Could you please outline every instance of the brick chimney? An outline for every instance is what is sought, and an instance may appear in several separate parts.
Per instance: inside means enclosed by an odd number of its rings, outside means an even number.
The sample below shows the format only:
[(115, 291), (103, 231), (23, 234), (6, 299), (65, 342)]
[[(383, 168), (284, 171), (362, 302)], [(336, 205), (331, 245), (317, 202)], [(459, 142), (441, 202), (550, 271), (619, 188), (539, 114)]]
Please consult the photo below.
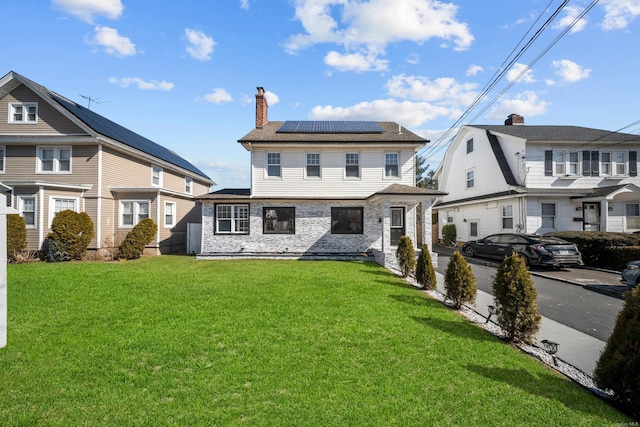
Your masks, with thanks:
[(504, 123), (506, 125), (524, 125), (524, 117), (517, 114), (510, 114), (507, 118)]
[(255, 95), (256, 99), (256, 128), (262, 128), (268, 121), (268, 105), (263, 87), (257, 87), (258, 93)]

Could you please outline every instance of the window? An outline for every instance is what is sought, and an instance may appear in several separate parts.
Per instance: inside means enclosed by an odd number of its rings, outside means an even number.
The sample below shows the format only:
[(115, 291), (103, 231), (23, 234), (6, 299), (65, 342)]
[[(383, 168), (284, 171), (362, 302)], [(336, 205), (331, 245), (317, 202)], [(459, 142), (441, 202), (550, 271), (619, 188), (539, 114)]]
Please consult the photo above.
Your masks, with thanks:
[(556, 203), (541, 203), (541, 210), (542, 228), (547, 229), (556, 229)]
[(472, 153), (474, 148), (473, 145), (474, 141), (473, 138), (468, 140), (467, 141), (466, 146), (466, 150), (467, 154)]
[(578, 175), (579, 173), (579, 153), (577, 152), (570, 152), (569, 155), (569, 175)]
[(578, 175), (579, 171), (579, 152), (561, 152), (553, 152), (554, 175), (558, 176), (573, 175)]
[(475, 184), (475, 173), (472, 169), (472, 171), (468, 171), (466, 174), (466, 188), (474, 188)]
[(38, 147), (37, 151), (38, 153), (38, 164), (37, 171), (41, 173), (66, 173), (71, 172), (71, 147)]
[(605, 175), (611, 175), (611, 153), (607, 152), (602, 152), (601, 155), (601, 166), (600, 164), (602, 174)]
[(36, 198), (29, 196), (18, 196), (19, 205), (19, 209), (20, 215), (24, 218), (26, 226), (29, 228), (34, 228), (36, 225)]
[(6, 149), (4, 146), (0, 146), (0, 173), (4, 173), (5, 169), (5, 159)]
[(37, 123), (37, 103), (9, 103), (9, 123), (28, 123), (33, 124)]
[(220, 204), (216, 206), (216, 228), (215, 232), (219, 234), (249, 234), (249, 204), (235, 205), (226, 205)]
[(472, 221), (470, 221), (469, 224), (469, 236), (472, 237), (478, 237), (478, 222)]
[(363, 234), (363, 207), (331, 207), (331, 234)]
[(399, 175), (398, 157), (398, 153), (385, 153), (385, 177), (398, 177)]
[(59, 212), (66, 210), (78, 211), (78, 206), (79, 202), (77, 198), (69, 198), (55, 197), (51, 197), (49, 205), (49, 224), (51, 224), (55, 215)]
[(164, 207), (164, 226), (167, 227), (172, 227), (175, 225), (176, 217), (176, 203), (172, 202), (165, 202)]
[(189, 194), (192, 194), (193, 190), (193, 182), (192, 178), (188, 177), (185, 177), (185, 192)]
[(136, 225), (141, 221), (149, 217), (150, 203), (149, 201), (121, 201), (120, 206), (120, 227), (132, 227)]
[(613, 153), (614, 163), (614, 170), (616, 175), (625, 175), (626, 173), (626, 168), (625, 153), (623, 152), (615, 152)]
[(307, 177), (320, 177), (320, 153), (306, 153), (306, 173)]
[(163, 171), (161, 167), (156, 166), (152, 166), (152, 185), (155, 186), (162, 186), (162, 175)]
[(565, 162), (564, 153), (562, 152), (554, 152), (553, 154), (555, 166), (555, 174), (558, 175), (565, 175)]
[(360, 176), (359, 169), (359, 153), (346, 153), (345, 162), (345, 177), (352, 177), (356, 178)]
[(633, 204), (626, 204), (626, 229), (640, 229), (640, 204), (635, 203)]
[(263, 210), (263, 234), (295, 234), (295, 208), (291, 207), (265, 207)]
[(454, 211), (452, 210), (447, 210), (447, 223), (452, 224), (454, 221), (454, 217), (453, 219), (454, 213)]
[(390, 210), (391, 215), (390, 236), (390, 244), (393, 246), (397, 246), (400, 240), (400, 237), (405, 234), (405, 223), (404, 225), (405, 212), (404, 208), (400, 207), (391, 207)]
[(281, 162), (280, 153), (267, 153), (267, 176), (272, 177), (281, 177)]
[(503, 205), (502, 208), (502, 228), (505, 229), (513, 229), (513, 205)]
[(600, 152), (598, 151), (582, 151), (582, 176), (599, 176)]

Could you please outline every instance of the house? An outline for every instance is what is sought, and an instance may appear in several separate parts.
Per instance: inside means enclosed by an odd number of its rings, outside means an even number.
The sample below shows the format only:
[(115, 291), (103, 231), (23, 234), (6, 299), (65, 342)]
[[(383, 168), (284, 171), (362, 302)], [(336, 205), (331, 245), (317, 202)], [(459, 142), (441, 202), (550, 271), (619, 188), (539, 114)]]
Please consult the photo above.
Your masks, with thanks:
[(539, 234), (556, 231), (600, 231), (633, 232), (640, 230), (640, 178), (638, 174), (638, 152), (640, 148), (640, 135), (573, 126), (532, 126), (524, 124), (524, 117), (514, 114), (508, 117), (504, 125), (468, 125), (461, 128), (450, 145), (441, 164), (435, 174), (440, 190), (447, 193), (436, 201), (439, 228), (448, 223), (455, 224), (459, 241), (471, 240), (500, 232)]
[(144, 252), (150, 254), (185, 252), (187, 223), (200, 223), (200, 209), (195, 195), (206, 193), (214, 182), (195, 166), (175, 153), (14, 72), (10, 72), (0, 79), (0, 183), (9, 193), (9, 203), (25, 218), (28, 248), (40, 248), (50, 231), (50, 225), (56, 213), (66, 209), (88, 213), (95, 225), (95, 236), (88, 249), (94, 252), (121, 238), (141, 220), (150, 216), (159, 225), (156, 239)]
[[(251, 154), (251, 189), (225, 189), (202, 196), (203, 229), (201, 258), (240, 257), (347, 258), (370, 257), (385, 266), (394, 266), (396, 246), (401, 235), (408, 235), (414, 244), (418, 241), (431, 242), (431, 204), (440, 191), (415, 187), (415, 152), (429, 142), (394, 122), (348, 121), (268, 121), (268, 103), (260, 86), (256, 95), (256, 123), (254, 129), (238, 141)], [(421, 203), (425, 225), (423, 235), (418, 236), (416, 220)]]

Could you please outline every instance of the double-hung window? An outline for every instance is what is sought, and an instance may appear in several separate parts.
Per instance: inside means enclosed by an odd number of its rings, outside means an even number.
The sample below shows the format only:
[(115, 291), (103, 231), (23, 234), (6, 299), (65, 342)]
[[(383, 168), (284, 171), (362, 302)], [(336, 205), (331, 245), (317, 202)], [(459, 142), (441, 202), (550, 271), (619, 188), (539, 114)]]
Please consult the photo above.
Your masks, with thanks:
[(331, 234), (363, 234), (363, 207), (331, 207)]
[(399, 177), (399, 168), (398, 153), (385, 153), (385, 177)]
[(215, 232), (218, 234), (249, 234), (249, 204), (243, 204), (233, 205), (227, 204), (216, 204), (216, 211)]
[(513, 205), (503, 205), (502, 208), (502, 229), (513, 229)]
[(281, 177), (281, 157), (280, 153), (267, 153), (267, 177)]
[(626, 223), (626, 229), (640, 229), (640, 204), (636, 203), (630, 203), (625, 205)]
[(162, 168), (161, 168), (157, 166), (152, 166), (152, 177), (151, 182), (152, 180), (152, 186), (154, 186), (158, 187), (162, 186), (162, 176), (163, 172)]
[(263, 234), (295, 234), (295, 207), (263, 207)]
[(32, 196), (18, 196), (18, 207), (20, 214), (24, 219), (27, 228), (34, 228), (36, 225), (36, 198)]
[(169, 228), (175, 226), (176, 218), (176, 203), (172, 202), (165, 202), (164, 207), (164, 226)]
[(542, 228), (547, 229), (556, 229), (556, 203), (541, 203), (541, 214)]
[(625, 153), (623, 152), (614, 152), (613, 155), (614, 165), (614, 169), (615, 175), (625, 175), (626, 173), (626, 162)]
[(306, 153), (306, 177), (320, 177), (320, 153)]
[(37, 124), (37, 103), (9, 103), (9, 123), (18, 124)]
[(51, 197), (49, 205), (49, 224), (51, 224), (55, 215), (59, 212), (66, 210), (78, 211), (79, 200), (77, 198)]
[(466, 172), (466, 188), (469, 189), (474, 188), (475, 186), (475, 171), (473, 170)]
[(472, 152), (473, 152), (474, 146), (474, 141), (472, 137), (471, 139), (467, 140), (466, 145), (466, 153), (468, 154)]
[(346, 153), (345, 160), (345, 176), (351, 178), (360, 178), (359, 153)]
[(150, 206), (150, 202), (148, 201), (125, 200), (120, 202), (120, 226), (126, 228), (133, 227), (143, 220), (149, 217)]
[(565, 153), (563, 152), (554, 152), (553, 154), (553, 158), (555, 166), (555, 174), (561, 176), (565, 175)]
[(185, 177), (185, 192), (188, 194), (192, 194), (193, 190), (193, 182), (192, 178), (189, 177)]
[(67, 173), (71, 172), (71, 147), (37, 147), (38, 158), (37, 171), (40, 173)]
[(600, 168), (602, 175), (611, 175), (612, 173), (611, 157), (611, 153), (609, 152), (601, 152), (600, 157)]

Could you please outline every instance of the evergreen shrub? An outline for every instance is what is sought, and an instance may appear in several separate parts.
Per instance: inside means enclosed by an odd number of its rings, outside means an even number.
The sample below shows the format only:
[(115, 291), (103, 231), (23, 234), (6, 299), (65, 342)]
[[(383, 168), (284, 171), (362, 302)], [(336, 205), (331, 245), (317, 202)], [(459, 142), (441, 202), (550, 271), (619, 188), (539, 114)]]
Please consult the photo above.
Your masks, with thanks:
[(452, 246), (456, 244), (457, 242), (457, 232), (455, 224), (447, 224), (442, 227), (443, 240), (444, 244), (448, 246)]
[(476, 284), (476, 280), (468, 263), (458, 250), (455, 250), (449, 261), (445, 274), (444, 284), (446, 293), (446, 297), (452, 301), (454, 309), (459, 310), (464, 303), (475, 304), (477, 289)]
[(146, 218), (138, 223), (131, 231), (129, 231), (121, 244), (119, 248), (119, 257), (126, 259), (137, 259), (142, 255), (146, 246), (154, 240), (157, 230), (157, 224), (150, 218)]
[(493, 283), (493, 290), (496, 309), (495, 311), (497, 322), (505, 332), (508, 341), (516, 341), (528, 343), (533, 343), (540, 326), (541, 318), (538, 309), (536, 292), (530, 274), (522, 257), (515, 253), (505, 259), (498, 268)]
[(611, 251), (625, 247), (640, 246), (640, 234), (635, 234), (612, 232), (572, 231), (557, 232), (547, 234), (553, 236), (575, 243), (582, 255), (582, 259), (586, 265), (594, 267), (616, 269), (620, 268), (620, 260), (613, 256)]
[(85, 256), (91, 240), (95, 236), (94, 225), (89, 215), (85, 212), (76, 212), (72, 210), (64, 210), (57, 213), (52, 222), (51, 231), (47, 237), (55, 242), (58, 248), (63, 248), (70, 259), (81, 259)]
[(411, 240), (408, 236), (404, 235), (400, 237), (400, 239), (396, 251), (396, 256), (402, 276), (402, 277), (406, 277), (414, 271), (416, 267), (416, 260), (415, 251)]
[(7, 214), (6, 217), (7, 243), (7, 257), (9, 261), (14, 262), (16, 261), (16, 257), (26, 248), (27, 229), (24, 219), (20, 214)]
[(433, 265), (429, 248), (427, 244), (423, 244), (417, 260), (416, 273), (416, 280), (424, 289), (435, 290), (437, 283), (436, 274)]

